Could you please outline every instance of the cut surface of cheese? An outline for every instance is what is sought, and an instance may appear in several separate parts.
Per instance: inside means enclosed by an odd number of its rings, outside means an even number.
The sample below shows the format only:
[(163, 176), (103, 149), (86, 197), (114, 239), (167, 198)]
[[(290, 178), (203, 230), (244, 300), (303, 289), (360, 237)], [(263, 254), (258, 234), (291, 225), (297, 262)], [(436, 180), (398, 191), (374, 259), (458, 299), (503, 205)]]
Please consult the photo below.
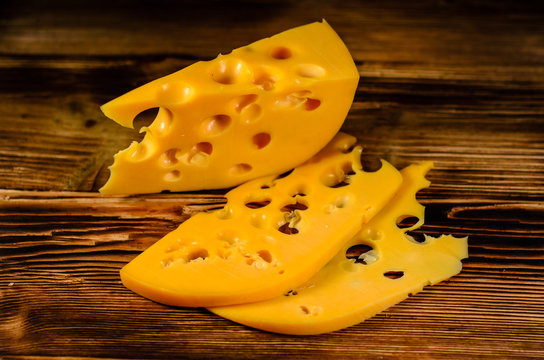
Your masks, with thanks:
[(340, 132), (320, 153), (284, 177), (268, 176), (247, 182), (227, 193), (227, 203), (223, 209), (194, 215), (130, 262), (121, 271), (121, 279), (126, 287), (152, 300), (169, 305), (196, 307), (217, 306), (263, 300), (279, 296), (309, 279), (334, 256), (341, 247), (393, 197), (402, 181), (400, 173), (384, 160), (381, 168), (375, 172), (362, 171), (360, 160), (362, 150), (358, 145), (351, 150), (357, 139)]
[(227, 188), (261, 176), (282, 173), (304, 162), (325, 146), (339, 130), (351, 106), (359, 77), (358, 71), (346, 46), (332, 28), (324, 21), (297, 27), (237, 49), (226, 55), (219, 55), (215, 60), (198, 62), (179, 71), (146, 84), (100, 107), (105, 115), (124, 126), (132, 127), (134, 118), (143, 111), (158, 107), (158, 114), (151, 125), (140, 130), (146, 133), (141, 143), (135, 142), (115, 155), (109, 180), (100, 190), (102, 194), (128, 194)]
[[(432, 165), (428, 162), (410, 166), (402, 170), (403, 182), (394, 199), (359, 232), (351, 241), (347, 242), (332, 260), (307, 282), (277, 298), (266, 301), (232, 306), (210, 308), (212, 312), (231, 320), (256, 328), (272, 332), (300, 335), (325, 333), (354, 325), (380, 312), (422, 289), (425, 285), (435, 284), (460, 272), (462, 266), (460, 260), (467, 257), (467, 239), (443, 235), (439, 238), (425, 237), (424, 242), (419, 242), (406, 233), (423, 224), (424, 208), (416, 200), (416, 192), (429, 184), (424, 175)], [(357, 259), (349, 259), (345, 254), (358, 248), (361, 253)], [(404, 228), (402, 220), (407, 218), (417, 219), (417, 223)]]

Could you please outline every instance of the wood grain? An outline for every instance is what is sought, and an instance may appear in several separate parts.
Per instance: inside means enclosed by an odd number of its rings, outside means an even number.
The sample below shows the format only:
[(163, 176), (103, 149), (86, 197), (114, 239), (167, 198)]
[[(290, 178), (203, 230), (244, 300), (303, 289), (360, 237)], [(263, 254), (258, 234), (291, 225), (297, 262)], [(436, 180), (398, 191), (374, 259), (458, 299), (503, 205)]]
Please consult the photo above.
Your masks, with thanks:
[[(95, 1), (86, 3), (57, 0), (46, 2), (33, 1), (0, 1), (0, 301), (0, 359), (150, 359), (177, 358), (200, 359), (438, 359), (544, 359), (544, 11), (542, 2), (436, 0), (361, 2), (355, 0), (314, 2), (310, 1), (262, 0), (257, 2)], [(141, 136), (136, 130), (122, 128), (100, 114), (99, 105), (143, 83), (282, 30), (325, 17), (346, 42), (362, 75), (353, 106), (342, 130), (358, 137), (365, 150), (362, 162), (370, 166), (380, 156), (400, 168), (417, 161), (432, 160), (436, 167), (428, 174), (433, 186), (418, 193), (418, 198), (426, 207), (426, 224), (417, 234), (469, 236), (469, 256), (460, 275), (423, 291), (358, 326), (319, 336), (285, 336), (256, 331), (220, 318), (202, 309), (172, 308), (139, 297), (123, 287), (117, 273), (125, 263), (196, 212), (221, 206), (225, 190), (106, 198), (95, 192), (106, 181), (113, 154)], [(153, 120), (149, 113), (137, 118), (137, 128)]]
[[(442, 284), (432, 287), (362, 324), (335, 333), (312, 337), (289, 337), (255, 331), (219, 318), (200, 309), (171, 308), (148, 301), (130, 292), (120, 284), (118, 273), (120, 267), (195, 211), (216, 207), (222, 198), (172, 194), (130, 198), (102, 198), (93, 193), (42, 193), (22, 191), (3, 191), (1, 223), (6, 231), (0, 236), (2, 272), (0, 276), (3, 320), (0, 324), (0, 339), (10, 354), (37, 354), (55, 356), (61, 348), (63, 356), (106, 357), (122, 357), (126, 354), (138, 354), (139, 358), (153, 358), (181, 353), (190, 358), (236, 358), (244, 352), (249, 359), (281, 355), (284, 350), (296, 358), (314, 358), (323, 354), (347, 356), (437, 356), (446, 357), (485, 356), (499, 350), (504, 357), (514, 358), (521, 352), (524, 358), (543, 355), (540, 339), (544, 336), (542, 263), (544, 256), (542, 220), (536, 216), (543, 206), (537, 203), (487, 202), (483, 200), (459, 204), (430, 200), (435, 189), (431, 188), (420, 196), (427, 207), (428, 220), (422, 232), (435, 235), (441, 233), (470, 234), (470, 255), (461, 274)], [(534, 212), (523, 224), (518, 221), (521, 211)], [(266, 350), (264, 344), (271, 342), (277, 345)]]

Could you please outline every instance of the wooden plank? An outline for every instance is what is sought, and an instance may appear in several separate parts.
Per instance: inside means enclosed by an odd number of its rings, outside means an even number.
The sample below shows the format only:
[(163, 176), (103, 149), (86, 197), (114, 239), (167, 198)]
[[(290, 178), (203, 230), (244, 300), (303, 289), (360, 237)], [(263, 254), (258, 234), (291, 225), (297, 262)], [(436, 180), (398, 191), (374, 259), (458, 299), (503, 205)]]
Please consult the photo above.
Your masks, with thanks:
[[(1, 36), (3, 54), (117, 55), (122, 54), (189, 54), (207, 59), (285, 29), (326, 18), (344, 38), (355, 58), (367, 61), (386, 61), (426, 63), (431, 69), (434, 64), (474, 65), (506, 67), (520, 65), (537, 65), (542, 63), (540, 50), (544, 45), (541, 17), (544, 7), (541, 2), (533, 1), (519, 2), (471, 1), (402, 1), (372, 2), (344, 1), (340, 7), (335, 1), (318, 2), (261, 0), (255, 3), (236, 4), (221, 1), (184, 3), (168, 1), (157, 4), (151, 1), (143, 1), (136, 4), (127, 0), (113, 2), (104, 0), (83, 4), (52, 0), (47, 6), (36, 0), (24, 2), (8, 2), (3, 5), (0, 20), (5, 30)], [(537, 66), (533, 66), (530, 73), (524, 71), (518, 74), (527, 79), (536, 76)]]
[[(223, 201), (220, 196), (169, 194), (128, 197), (101, 197), (94, 193), (1, 191), (0, 220), (3, 230), (0, 236), (0, 315), (0, 340), (5, 354), (22, 355), (101, 357), (122, 357), (127, 353), (142, 358), (154, 358), (183, 353), (186, 358), (254, 358), (281, 357), (285, 350), (294, 358), (307, 359), (326, 354), (343, 358), (389, 357), (420, 358), (426, 356), (450, 358), (464, 356), (488, 358), (500, 351), (501, 358), (534, 357), (543, 356), (544, 321), (543, 278), (544, 251), (541, 240), (544, 234), (542, 223), (543, 206), (538, 202), (516, 203), (482, 199), (461, 206), (443, 201), (435, 202), (425, 193), (422, 201), (427, 205), (428, 223), (421, 232), (432, 234), (449, 233), (460, 235), (470, 234), (470, 258), (465, 261), (463, 272), (445, 283), (429, 288), (365, 323), (335, 333), (318, 336), (292, 337), (266, 333), (244, 327), (222, 319), (202, 309), (174, 308), (154, 303), (132, 293), (121, 285), (118, 274), (120, 267), (194, 212), (216, 207)], [(525, 222), (518, 222), (522, 212), (532, 212)]]
[[(539, 31), (538, 4), (507, 6), (486, 2), (468, 6), (464, 3), (412, 2), (392, 2), (389, 7), (373, 4), (347, 3), (342, 11), (333, 11), (335, 4), (326, 2), (309, 10), (306, 3), (274, 3), (262, 1), (260, 10), (275, 8), (266, 20), (259, 16), (260, 26), (254, 31), (245, 31), (255, 23), (251, 16), (225, 32), (223, 21), (212, 21), (205, 27), (195, 25), (194, 14), (202, 15), (206, 6), (194, 5), (193, 13), (177, 9), (175, 2), (162, 7), (126, 6), (125, 2), (110, 4), (104, 12), (100, 2), (75, 8), (62, 2), (43, 9), (38, 3), (4, 5), (2, 23), (8, 29), (0, 38), (3, 49), (0, 59), (0, 72), (4, 81), (0, 83), (0, 108), (2, 139), (0, 150), (0, 188), (55, 190), (97, 190), (107, 177), (113, 154), (142, 136), (116, 125), (100, 114), (99, 105), (143, 83), (220, 52), (227, 39), (216, 34), (231, 35), (227, 42), (231, 48), (254, 40), (264, 30), (292, 26), (277, 14), (291, 13), (290, 22), (319, 11), (332, 16), (331, 22), (345, 39), (357, 62), (362, 78), (353, 109), (343, 129), (358, 136), (370, 154), (382, 156), (401, 167), (413, 159), (434, 158), (438, 168), (453, 177), (448, 184), (466, 191), (466, 181), (475, 181), (473, 190), (507, 191), (540, 196), (542, 187), (542, 144), (544, 84), (544, 67), (538, 54), (544, 51), (544, 33)], [(241, 9), (216, 2), (207, 16), (232, 16)], [(187, 37), (169, 35), (175, 32), (186, 33), (191, 29), (205, 32)], [(141, 22), (141, 29), (129, 36), (122, 34)], [(250, 7), (243, 11), (252, 15), (256, 8)], [(202, 41), (211, 54), (202, 53)], [(488, 42), (488, 33), (493, 33), (493, 43)], [(172, 46), (172, 41), (189, 43)], [(58, 43), (58, 38), (74, 43)], [(443, 146), (446, 140), (454, 146)], [(441, 153), (428, 153), (439, 148)], [(446, 188), (450, 194), (457, 190)]]
[[(481, 190), (538, 196), (542, 196), (544, 180), (544, 110), (539, 106), (544, 98), (544, 83), (521, 90), (507, 82), (496, 81), (474, 84), (469, 80), (397, 79), (363, 78), (351, 112), (342, 129), (358, 137), (369, 154), (382, 157), (399, 167), (421, 160), (434, 160), (438, 171), (432, 172), (431, 181), (441, 174), (441, 186), (451, 193), (457, 190)], [(100, 113), (99, 105), (107, 100), (97, 101), (85, 88), (68, 95), (64, 94), (64, 88), (49, 89), (48, 101), (42, 101), (43, 86), (29, 85), (26, 92), (19, 94), (10, 93), (0, 98), (0, 115), (4, 120), (0, 125), (3, 136), (0, 140), (0, 182), (0, 188), (52, 190), (95, 190), (103, 184), (108, 175), (107, 167), (112, 161), (113, 154), (143, 136), (135, 131), (118, 126)], [(89, 75), (107, 79), (112, 71), (106, 71), (101, 75), (95, 68)], [(121, 77), (128, 83), (134, 69), (125, 69)], [(153, 120), (149, 117), (138, 122), (140, 126)], [(78, 84), (78, 75), (69, 80), (72, 85)], [(9, 92), (8, 85), (0, 86), (0, 92)], [(60, 71), (57, 77), (62, 78), (65, 71)], [(41, 72), (50, 70), (42, 67)]]

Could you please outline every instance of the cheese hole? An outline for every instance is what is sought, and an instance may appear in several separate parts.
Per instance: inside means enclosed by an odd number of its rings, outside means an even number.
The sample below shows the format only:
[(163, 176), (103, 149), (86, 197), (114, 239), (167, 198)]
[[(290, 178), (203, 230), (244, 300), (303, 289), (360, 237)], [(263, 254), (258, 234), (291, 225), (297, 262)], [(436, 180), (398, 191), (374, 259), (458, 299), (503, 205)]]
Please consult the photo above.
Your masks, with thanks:
[(220, 60), (216, 62), (214, 67), (211, 72), (211, 78), (218, 83), (226, 85), (234, 84), (238, 82), (242, 82), (251, 75), (251, 71), (245, 63), (239, 60), (233, 59), (227, 59), (223, 60)]
[(238, 97), (233, 100), (233, 106), (236, 112), (241, 113), (244, 108), (253, 103), (257, 100), (258, 96), (259, 95), (253, 94), (246, 94), (248, 95), (243, 95)]
[(340, 142), (336, 144), (336, 149), (341, 152), (344, 153), (349, 153), (355, 148), (357, 139), (347, 139), (344, 141)]
[(342, 170), (346, 176), (350, 176), (355, 174), (355, 172), (353, 169), (353, 165), (351, 161), (349, 161), (342, 164), (341, 167)]
[(365, 152), (364, 151), (361, 157), (361, 163), (364, 171), (367, 172), (375, 172), (381, 169), (382, 165), (381, 160), (375, 155), (369, 154)]
[(263, 185), (259, 188), (264, 189), (269, 189), (272, 187), (270, 185), (266, 184)]
[(218, 114), (205, 119), (201, 122), (200, 129), (201, 134), (205, 136), (215, 136), (220, 134), (226, 130), (230, 126), (231, 122), (231, 117), (227, 115), (222, 114)]
[(306, 192), (304, 187), (301, 187), (290, 195), (294, 198), (298, 196), (302, 197), (306, 196)]
[(351, 200), (350, 196), (346, 195), (342, 195), (344, 196), (339, 196), (336, 200), (334, 205), (335, 205), (336, 208), (345, 208), (349, 206), (351, 202)]
[(333, 188), (338, 188), (343, 187), (349, 185), (349, 183), (344, 180), (341, 181), (336, 184), (332, 186), (329, 187)]
[(268, 250), (259, 250), (257, 253), (260, 258), (265, 261), (265, 262), (270, 263), (273, 261), (273, 258), (271, 254)]
[(355, 263), (366, 265), (369, 265), (377, 260), (377, 254), (374, 250), (372, 246), (365, 244), (360, 244), (349, 247), (346, 253), (346, 259), (355, 259)]
[(338, 188), (343, 187), (349, 185), (349, 182), (347, 182), (351, 180), (347, 178), (344, 173), (341, 173), (337, 171), (330, 171), (325, 173), (324, 173), (321, 178), (321, 182), (326, 186), (332, 188)]
[(167, 268), (173, 263), (174, 259), (173, 257), (169, 257), (162, 260), (161, 261), (161, 265), (163, 268)]
[(383, 274), (383, 276), (394, 280), (402, 278), (404, 276), (404, 272), (402, 271), (388, 271)]
[(159, 160), (162, 166), (167, 167), (168, 167), (172, 166), (178, 163), (178, 157), (180, 153), (180, 149), (175, 148), (171, 148), (164, 152), (161, 156)]
[(244, 123), (249, 124), (255, 122), (260, 116), (262, 112), (262, 109), (260, 105), (253, 103), (243, 108), (241, 112), (241, 119)]
[(283, 295), (285, 296), (293, 296), (298, 295), (298, 292), (295, 290), (292, 290), (288, 291), (288, 292)]
[(337, 180), (336, 178), (337, 183), (334, 185), (330, 187), (334, 188), (338, 188), (346, 186), (350, 184), (351, 182), (351, 177), (356, 174), (353, 170), (351, 162), (347, 162), (341, 165), (341, 171), (337, 172)]
[(396, 221), (396, 223), (397, 227), (401, 229), (410, 228), (417, 224), (419, 222), (419, 218), (415, 216), (407, 215), (403, 215), (399, 217), (398, 217)]
[(413, 242), (418, 244), (422, 244), (426, 242), (426, 238), (424, 234), (417, 232), (407, 231), (405, 234), (408, 239), (409, 240)]
[(221, 231), (218, 235), (218, 240), (224, 242), (227, 247), (229, 247), (238, 241), (239, 237), (239, 235), (236, 231), (232, 230), (224, 230), (226, 231)]
[(346, 256), (348, 259), (352, 259), (357, 258), (361, 255), (369, 251), (373, 250), (373, 247), (369, 245), (365, 244), (359, 244), (357, 245), (351, 246), (346, 252)]
[(254, 84), (258, 86), (261, 90), (269, 91), (274, 89), (276, 80), (271, 75), (264, 72), (262, 72), (258, 75), (257, 75), (253, 81)]
[(173, 115), (168, 109), (164, 108), (160, 108), (156, 117), (151, 126), (156, 134), (163, 135), (167, 133), (171, 127)]
[(285, 212), (290, 212), (295, 210), (299, 210), (303, 211), (308, 209), (308, 206), (305, 204), (299, 201), (298, 201), (294, 204), (289, 204), (282, 207), (280, 211)]
[(198, 142), (193, 148), (194, 151), (197, 152), (201, 152), (211, 156), (213, 149), (213, 148), (212, 144), (208, 142)]
[(246, 163), (242, 163), (235, 165), (230, 168), (229, 171), (230, 174), (235, 176), (239, 176), (247, 173), (251, 171), (252, 170), (252, 166)]
[(290, 175), (294, 170), (295, 169), (290, 169), (292, 170), (289, 170), (277, 176), (274, 180), (276, 180), (284, 178)]
[(284, 224), (278, 228), (278, 232), (279, 231), (285, 234), (290, 235), (298, 234), (299, 233), (298, 229), (289, 227), (289, 223), (286, 223)]
[(282, 108), (295, 108), (307, 102), (308, 96), (312, 92), (308, 90), (300, 90), (302, 91), (297, 91), (289, 94), (284, 97), (286, 98), (281, 98), (276, 100), (275, 104)]
[(306, 315), (317, 316), (321, 313), (322, 309), (321, 307), (317, 306), (312, 306), (311, 309), (306, 306), (302, 305), (301, 304), (300, 309), (302, 312), (302, 313)]
[(308, 98), (306, 101), (304, 106), (305, 110), (310, 111), (312, 111), (316, 109), (321, 105), (321, 101), (317, 99)]
[(206, 259), (209, 255), (207, 250), (205, 249), (197, 249), (195, 250), (194, 250), (188, 254), (187, 259), (188, 262), (194, 261), (198, 259), (202, 259), (202, 260)]
[(173, 182), (177, 181), (181, 178), (181, 174), (179, 170), (174, 170), (169, 172), (164, 176), (164, 180), (169, 182)]
[(306, 78), (320, 78), (324, 76), (326, 72), (324, 68), (318, 65), (312, 64), (301, 64), (296, 67), (295, 72), (297, 75)]
[(263, 199), (265, 200), (258, 201), (254, 201), (245, 203), (245, 206), (252, 209), (258, 209), (266, 206), (270, 204), (271, 200), (269, 199)]
[(201, 142), (194, 145), (189, 152), (181, 157), (187, 164), (199, 166), (208, 166), (209, 158), (213, 151), (213, 147), (211, 143), (207, 142)]
[(136, 116), (133, 121), (133, 128), (139, 130), (142, 128), (146, 128), (150, 126), (157, 117), (160, 109), (157, 107), (153, 108), (151, 108), (141, 112), (137, 115)]
[(271, 138), (270, 134), (263, 132), (264, 133), (259, 133), (253, 136), (253, 144), (258, 148), (256, 149), (261, 149), (265, 147), (270, 143), (271, 139)]
[(280, 47), (276, 47), (271, 50), (270, 55), (272, 58), (280, 60), (284, 60), (289, 58), (293, 55), (290, 49), (286, 47), (278, 46)]
[(351, 180), (351, 176), (356, 173), (352, 170), (352, 166), (351, 162), (346, 162), (339, 167), (341, 168), (332, 168), (324, 172), (321, 176), (321, 181), (325, 186), (334, 188), (338, 188), (346, 186), (350, 184)]

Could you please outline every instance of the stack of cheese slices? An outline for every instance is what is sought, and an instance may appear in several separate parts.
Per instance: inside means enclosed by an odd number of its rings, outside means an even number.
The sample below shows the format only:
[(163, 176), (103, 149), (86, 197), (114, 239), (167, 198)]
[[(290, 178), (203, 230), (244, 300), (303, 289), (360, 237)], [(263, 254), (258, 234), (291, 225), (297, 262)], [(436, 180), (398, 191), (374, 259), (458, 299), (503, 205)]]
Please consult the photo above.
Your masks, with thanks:
[(430, 185), (424, 175), (433, 167), (431, 162), (418, 163), (399, 171), (383, 160), (378, 171), (364, 171), (360, 160), (362, 149), (355, 138), (339, 131), (351, 106), (359, 78), (358, 71), (346, 46), (330, 26), (324, 21), (295, 28), (237, 49), (208, 62), (200, 62), (142, 86), (104, 105), (102, 111), (121, 125), (130, 126), (138, 113), (151, 108), (160, 108), (151, 126), (142, 128), (145, 138), (115, 155), (110, 178), (101, 190), (102, 194), (130, 194), (168, 191), (186, 191), (235, 187), (226, 194), (227, 202), (222, 209), (196, 214), (135, 258), (121, 270), (121, 279), (127, 288), (154, 301), (174, 306), (204, 307), (221, 316), (258, 329), (287, 334), (317, 334), (336, 330), (359, 323), (422, 289), (457, 274), (461, 269), (461, 259), (467, 258), (467, 239), (450, 236), (415, 238), (408, 233), (424, 224), (424, 208), (416, 200), (416, 192)]

